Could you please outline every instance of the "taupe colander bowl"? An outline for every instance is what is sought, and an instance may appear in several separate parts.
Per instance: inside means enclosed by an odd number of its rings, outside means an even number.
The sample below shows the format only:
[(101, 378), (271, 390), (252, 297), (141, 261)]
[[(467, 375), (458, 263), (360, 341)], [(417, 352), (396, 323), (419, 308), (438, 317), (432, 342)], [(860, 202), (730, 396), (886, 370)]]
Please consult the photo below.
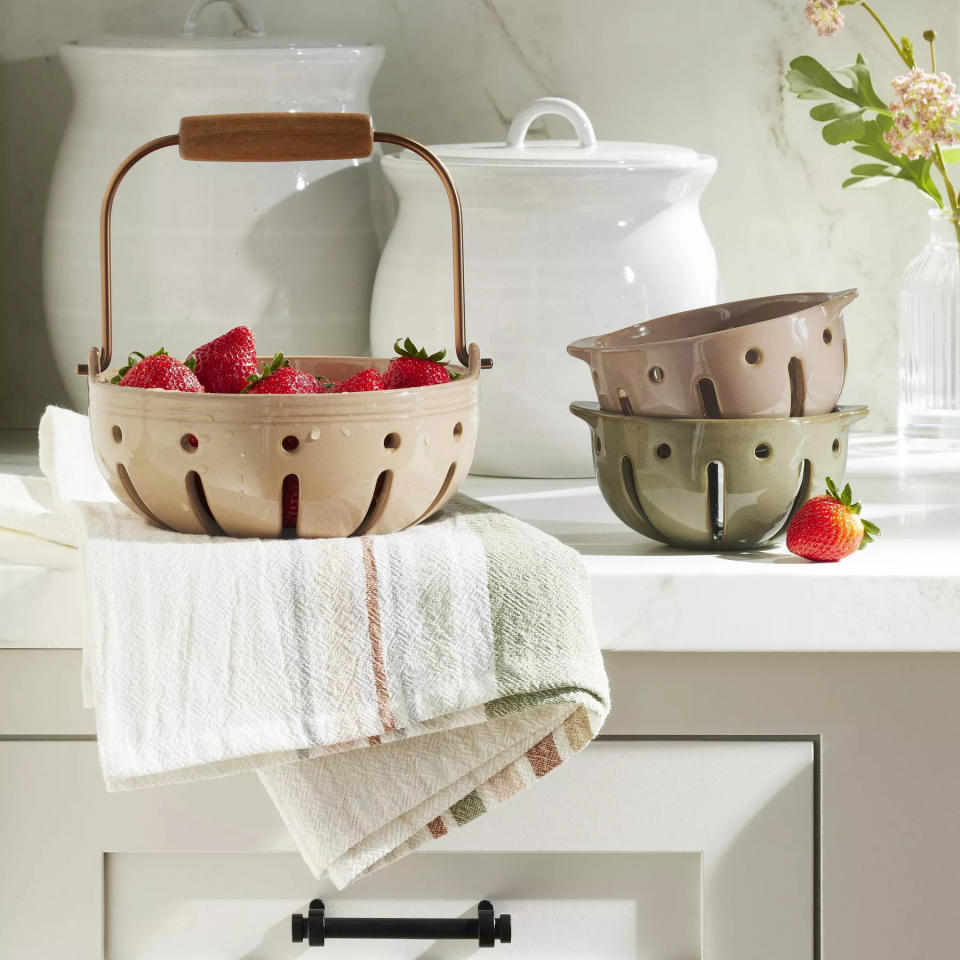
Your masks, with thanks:
[[(238, 114), (183, 118), (179, 133), (149, 142), (128, 157), (110, 180), (101, 211), (102, 343), (77, 370), (88, 377), (91, 432), (98, 465), (117, 497), (148, 521), (178, 532), (245, 537), (276, 537), (282, 534), (282, 491), (285, 477), (299, 480), (299, 509), (296, 534), (305, 537), (333, 537), (394, 532), (424, 520), (445, 505), (469, 470), (476, 444), (480, 369), (492, 366), (465, 337), (461, 211), (456, 189), (443, 165), (424, 147), (399, 135), (373, 132), (369, 116), (358, 114)], [(112, 343), (110, 252), (110, 214), (117, 185), (138, 160), (161, 147), (179, 145), (181, 157), (188, 160), (273, 161), (340, 159), (369, 156), (376, 141), (398, 144), (422, 155), (442, 180), (450, 202), (453, 240), (455, 337), (460, 377), (445, 384), (411, 389), (316, 395), (198, 394), (124, 387), (110, 383)], [(370, 365), (385, 371), (388, 358), (291, 357), (292, 366), (337, 380)]]
[(847, 347), (842, 311), (858, 294), (852, 289), (838, 293), (793, 293), (725, 303), (660, 317), (607, 334), (581, 339), (567, 346), (570, 354), (589, 363), (600, 404), (606, 410), (644, 416), (703, 418), (738, 418), (824, 415), (834, 409), (843, 385), (847, 364)]
[(823, 489), (827, 475), (840, 484), (845, 474), (849, 428), (869, 412), (865, 406), (842, 407), (833, 413), (810, 417), (725, 420), (639, 417), (605, 411), (595, 403), (573, 403), (570, 412), (589, 424), (598, 486), (611, 509), (627, 525), (654, 540), (699, 550), (731, 550), (755, 548), (778, 538), (803, 502)]

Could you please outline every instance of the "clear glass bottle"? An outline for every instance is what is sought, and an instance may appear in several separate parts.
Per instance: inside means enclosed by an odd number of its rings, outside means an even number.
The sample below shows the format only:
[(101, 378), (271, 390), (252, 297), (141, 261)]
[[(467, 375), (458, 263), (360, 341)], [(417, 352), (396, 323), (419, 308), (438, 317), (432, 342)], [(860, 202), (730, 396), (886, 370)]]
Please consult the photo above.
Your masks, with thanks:
[(902, 282), (900, 300), (900, 385), (899, 430), (902, 437), (931, 439), (960, 444), (960, 244), (958, 240), (957, 217), (948, 211), (930, 210), (931, 234), (927, 245), (907, 268)]

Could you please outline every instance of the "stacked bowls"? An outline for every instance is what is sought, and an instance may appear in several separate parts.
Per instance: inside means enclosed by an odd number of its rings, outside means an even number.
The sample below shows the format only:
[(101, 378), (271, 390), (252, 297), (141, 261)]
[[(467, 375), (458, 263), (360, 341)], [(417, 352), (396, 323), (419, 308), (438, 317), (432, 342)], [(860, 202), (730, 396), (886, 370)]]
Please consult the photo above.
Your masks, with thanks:
[(599, 403), (576, 402), (570, 411), (591, 426), (594, 464), (600, 489), (611, 508), (626, 524), (654, 539), (693, 549), (744, 549), (762, 545), (782, 534), (796, 510), (829, 475), (839, 482), (844, 476), (849, 428), (868, 413), (865, 407), (836, 407), (848, 363), (842, 311), (857, 295), (856, 289), (837, 293), (799, 293), (736, 301), (661, 317), (607, 334), (578, 340), (567, 351), (590, 365)]

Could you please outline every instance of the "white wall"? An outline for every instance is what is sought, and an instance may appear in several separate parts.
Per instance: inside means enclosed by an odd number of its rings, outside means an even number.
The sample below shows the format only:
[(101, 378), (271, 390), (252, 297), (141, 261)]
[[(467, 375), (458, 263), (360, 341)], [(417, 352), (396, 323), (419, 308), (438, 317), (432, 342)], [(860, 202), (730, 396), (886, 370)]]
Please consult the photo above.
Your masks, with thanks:
[[(866, 429), (892, 427), (896, 412), (896, 300), (900, 273), (926, 238), (925, 198), (899, 182), (873, 192), (843, 192), (839, 185), (853, 161), (845, 149), (826, 147), (804, 107), (788, 95), (781, 77), (791, 57), (810, 52), (833, 66), (849, 63), (860, 49), (874, 66), (881, 95), (887, 90), (880, 78), (898, 71), (894, 54), (860, 9), (848, 9), (848, 29), (831, 40), (820, 40), (803, 18), (802, 0), (358, 0), (262, 0), (267, 28), (271, 33), (381, 42), (387, 46), (387, 60), (374, 88), (372, 103), (377, 123), (431, 142), (498, 138), (515, 112), (539, 95), (569, 96), (588, 110), (601, 138), (652, 140), (690, 145), (719, 157), (719, 171), (703, 200), (704, 217), (718, 251), (728, 298), (804, 289), (861, 288), (862, 296), (848, 311), (851, 363), (845, 399), (869, 403), (874, 412)], [(45, 402), (64, 402), (63, 389), (51, 365), (40, 294), (40, 233), (52, 161), (70, 106), (70, 90), (56, 54), (60, 42), (101, 33), (168, 34), (180, 30), (187, 0), (0, 0), (0, 353), (6, 361), (0, 384), (0, 425), (33, 427)], [(952, 71), (957, 63), (960, 8), (955, 0), (875, 0), (895, 31), (918, 34), (929, 25), (939, 29), (941, 66)], [(205, 14), (205, 30), (232, 30), (231, 13), (221, 4)]]

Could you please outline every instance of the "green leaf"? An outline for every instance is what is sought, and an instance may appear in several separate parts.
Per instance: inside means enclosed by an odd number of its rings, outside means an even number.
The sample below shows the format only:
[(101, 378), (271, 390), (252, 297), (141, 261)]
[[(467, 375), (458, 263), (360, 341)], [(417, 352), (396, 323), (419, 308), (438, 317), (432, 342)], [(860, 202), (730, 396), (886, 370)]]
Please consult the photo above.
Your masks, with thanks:
[[(876, 93), (865, 59), (859, 54), (854, 64), (830, 71), (812, 57), (804, 56), (792, 60), (786, 76), (791, 91), (800, 99), (811, 99), (823, 101), (810, 110), (811, 119), (824, 124), (821, 132), (824, 140), (831, 145), (850, 143), (855, 151), (880, 163), (853, 167), (852, 175), (843, 181), (843, 188), (871, 188), (896, 179), (911, 183), (934, 200), (942, 209), (943, 199), (932, 175), (932, 159), (911, 160), (894, 156), (883, 138), (893, 125), (887, 105)], [(960, 148), (950, 151), (950, 162), (960, 162)]]
[(879, 535), (881, 531), (880, 527), (874, 523), (866, 519), (862, 519), (863, 526), (868, 535)]
[(859, 140), (864, 134), (864, 121), (862, 112), (855, 111), (846, 114), (825, 125), (821, 131), (823, 138), (828, 144), (834, 145)]
[(855, 176), (846, 179), (841, 183), (841, 187), (847, 189), (870, 189), (887, 184), (892, 180), (899, 179), (897, 176), (885, 176), (863, 177)]
[(860, 114), (861, 108), (854, 104), (844, 101), (830, 101), (813, 107), (809, 112), (810, 117), (820, 122), (824, 122), (837, 119), (852, 114)]
[(852, 148), (858, 152), (882, 161), (889, 166), (896, 167), (898, 171), (894, 178), (911, 182), (934, 200), (939, 206), (943, 206), (941, 194), (931, 176), (932, 159), (923, 159), (911, 160), (893, 155), (882, 136), (893, 125), (889, 117), (882, 115), (864, 123), (864, 137)]
[(850, 169), (853, 176), (842, 182), (843, 188), (853, 188), (862, 189), (875, 187), (887, 183), (892, 179), (901, 178), (901, 168), (895, 165), (879, 163), (859, 164)]
[(960, 147), (950, 147), (948, 148), (941, 148), (941, 152), (944, 162), (949, 164), (952, 163), (956, 163), (960, 162)]
[(800, 56), (791, 61), (786, 76), (791, 91), (800, 99), (816, 99), (820, 100), (843, 99), (858, 103), (856, 92), (839, 81), (832, 72), (819, 63), (815, 58), (808, 56)]
[(828, 476), (826, 479), (826, 488), (829, 495), (838, 500), (840, 499), (840, 495), (833, 480)]
[(857, 102), (873, 110), (886, 110), (888, 104), (877, 95), (873, 87), (871, 77), (865, 60), (859, 53), (856, 62), (848, 67), (841, 68), (835, 72), (843, 75), (851, 80), (851, 89), (856, 91)]
[(898, 175), (899, 169), (897, 166), (888, 164), (860, 164), (855, 166), (851, 169), (851, 173), (857, 176), (866, 177), (884, 176), (889, 177), (894, 177)]
[(840, 499), (843, 504), (849, 507), (852, 503), (852, 490), (850, 485), (848, 482), (844, 487)]

